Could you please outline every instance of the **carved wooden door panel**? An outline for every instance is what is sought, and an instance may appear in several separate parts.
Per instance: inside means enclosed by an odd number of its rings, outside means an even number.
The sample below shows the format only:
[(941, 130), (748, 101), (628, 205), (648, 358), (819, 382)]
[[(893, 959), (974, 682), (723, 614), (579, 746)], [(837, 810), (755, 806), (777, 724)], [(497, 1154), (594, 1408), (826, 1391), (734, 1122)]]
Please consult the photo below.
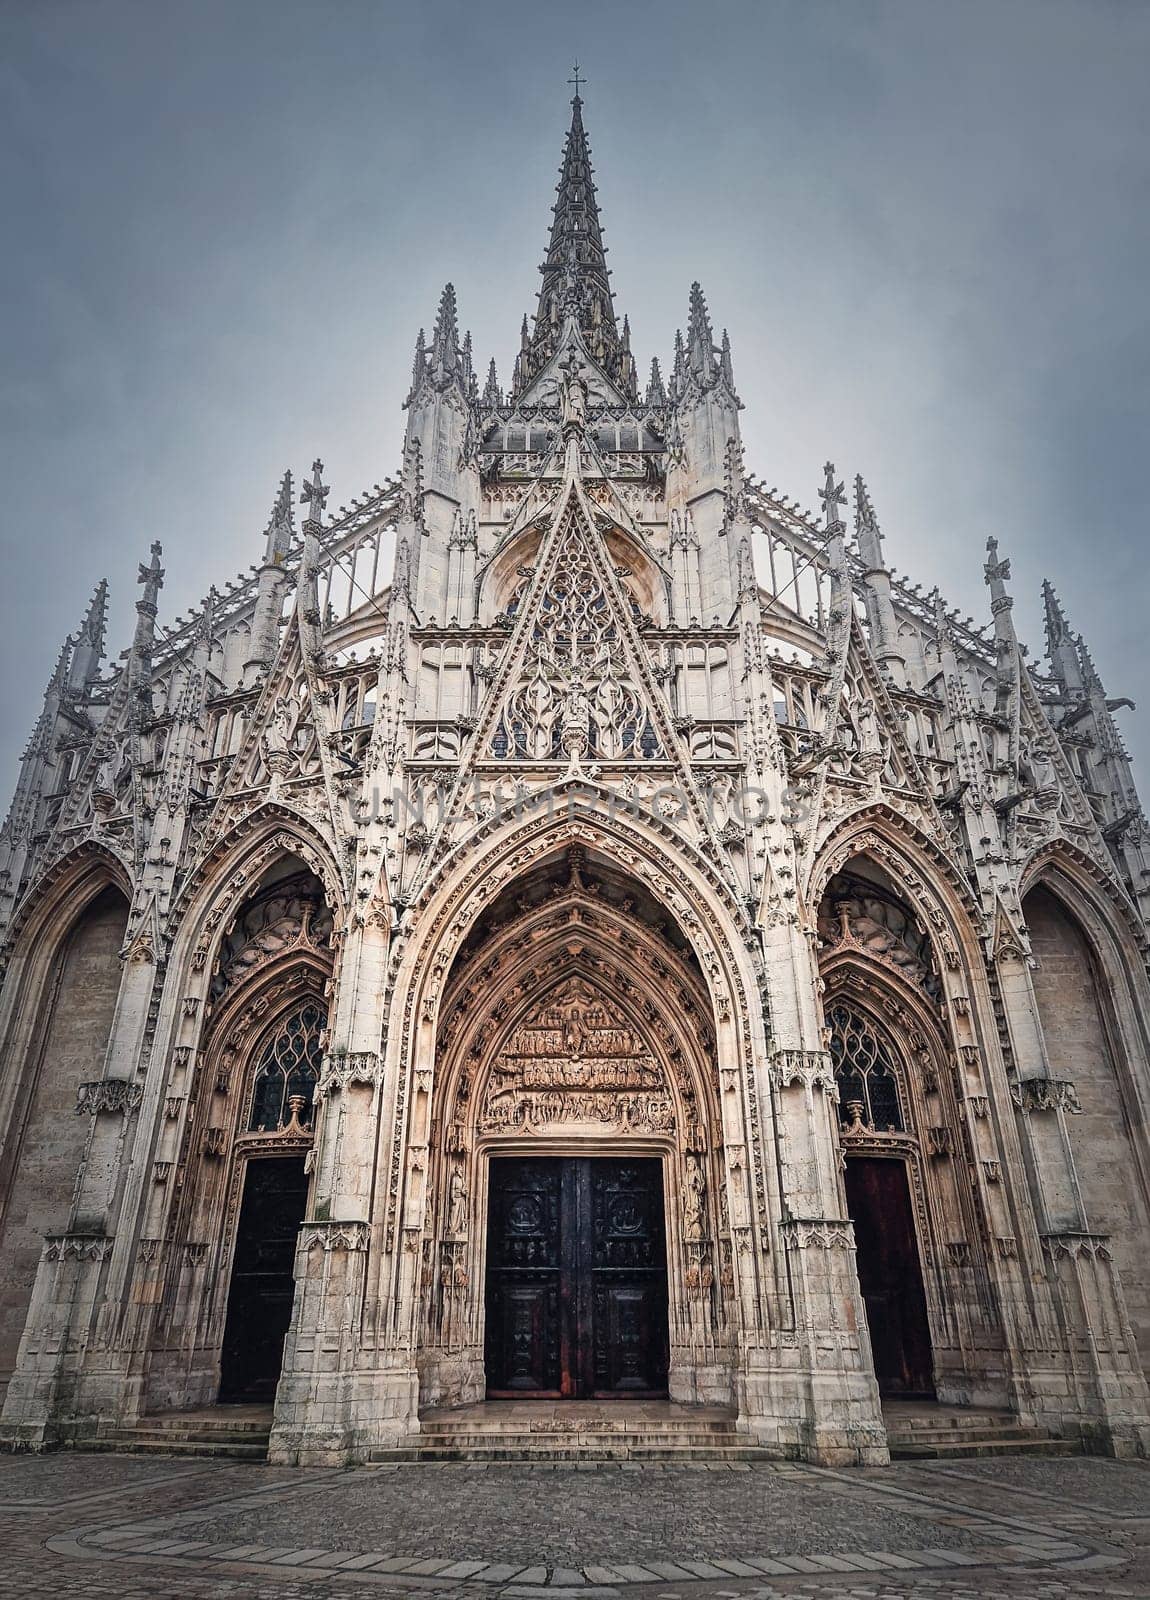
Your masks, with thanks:
[(489, 1393), (515, 1396), (558, 1397), (563, 1391), (565, 1320), (562, 1307), (564, 1238), (562, 1193), (565, 1163), (557, 1159), (493, 1160), (490, 1167), (486, 1356)]
[(600, 1397), (661, 1394), (667, 1389), (668, 1332), (664, 1203), (661, 1162), (657, 1160), (594, 1160), (587, 1162), (590, 1211), (591, 1392)]
[(876, 1377), (881, 1395), (911, 1398), (934, 1398), (932, 1350), (913, 1210), (905, 1161), (851, 1157), (846, 1162), (846, 1188), (849, 1212), (855, 1227), (858, 1272), (871, 1338)]
[(495, 1159), (491, 1164), (486, 1315), (488, 1393), (494, 1397), (568, 1398), (658, 1395), (665, 1392), (668, 1348), (665, 1238), (661, 1163), (657, 1160), (620, 1161), (582, 1158)]
[(294, 1291), (293, 1265), (296, 1240), (305, 1212), (308, 1184), (302, 1158), (254, 1159), (248, 1162), (236, 1241), (222, 1354), (220, 1401), (273, 1401), (281, 1370), (283, 1345), (291, 1314)]

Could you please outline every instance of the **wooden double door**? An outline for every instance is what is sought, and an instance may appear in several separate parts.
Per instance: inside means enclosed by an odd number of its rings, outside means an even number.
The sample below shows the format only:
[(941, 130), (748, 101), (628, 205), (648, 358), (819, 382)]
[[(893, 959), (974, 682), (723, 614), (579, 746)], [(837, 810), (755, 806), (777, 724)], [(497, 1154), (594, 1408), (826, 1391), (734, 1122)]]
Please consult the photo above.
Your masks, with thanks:
[(666, 1393), (668, 1358), (667, 1275), (662, 1165), (659, 1159), (493, 1158), (490, 1168), (486, 1300), (486, 1367), (490, 1397), (584, 1398), (658, 1397)]

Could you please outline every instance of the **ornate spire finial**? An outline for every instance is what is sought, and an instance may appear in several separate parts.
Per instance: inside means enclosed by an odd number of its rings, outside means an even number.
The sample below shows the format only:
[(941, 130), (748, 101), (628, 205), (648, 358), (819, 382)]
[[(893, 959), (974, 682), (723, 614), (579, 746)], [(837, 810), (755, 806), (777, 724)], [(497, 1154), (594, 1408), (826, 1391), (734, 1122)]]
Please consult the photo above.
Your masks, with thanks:
[(330, 492), (328, 486), (323, 483), (323, 462), (317, 457), (313, 462), (311, 480), (304, 483), (300, 498), (300, 503), (309, 505), (309, 512), (305, 522), (305, 527), (315, 524), (321, 525), (327, 498)]
[(846, 503), (843, 481), (836, 482), (834, 464), (829, 461), (824, 465), (825, 485), (819, 492), (819, 497), (823, 504), (826, 533), (841, 532), (843, 525), (838, 515), (838, 507)]
[(162, 554), (162, 544), (154, 541), (150, 548), (150, 563), (139, 563), (137, 581), (145, 589), (136, 607), (138, 613), (150, 608), (151, 616), (155, 615), (159, 593), (165, 574), (160, 562)]
[(1006, 589), (1005, 580), (1010, 577), (1011, 569), (1010, 559), (998, 559), (998, 542), (993, 536), (987, 539), (987, 561), (984, 567), (985, 581), (991, 592), (991, 612), (996, 615), (1001, 611), (1007, 611), (1012, 607), (1013, 601)]
[(586, 84), (588, 80), (580, 76), (580, 65), (577, 59), (573, 67), (573, 76), (567, 81), (574, 86), (575, 91), (572, 104), (581, 103), (579, 91), (581, 86)]

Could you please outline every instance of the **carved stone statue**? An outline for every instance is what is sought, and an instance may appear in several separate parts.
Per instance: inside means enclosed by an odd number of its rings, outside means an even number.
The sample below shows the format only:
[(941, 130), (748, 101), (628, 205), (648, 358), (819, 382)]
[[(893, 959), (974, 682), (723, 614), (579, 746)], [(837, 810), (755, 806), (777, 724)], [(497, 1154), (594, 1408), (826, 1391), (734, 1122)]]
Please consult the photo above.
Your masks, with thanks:
[(449, 1237), (460, 1237), (466, 1235), (468, 1228), (468, 1195), (462, 1169), (458, 1164), (453, 1168), (449, 1185), (449, 1207), (447, 1232)]
[(588, 387), (580, 368), (573, 357), (564, 367), (560, 388), (560, 401), (564, 433), (570, 430), (582, 432), (586, 425), (589, 394)]
[(683, 1194), (685, 1232), (687, 1239), (699, 1239), (705, 1232), (706, 1181), (698, 1161), (692, 1158), (688, 1160), (686, 1181)]

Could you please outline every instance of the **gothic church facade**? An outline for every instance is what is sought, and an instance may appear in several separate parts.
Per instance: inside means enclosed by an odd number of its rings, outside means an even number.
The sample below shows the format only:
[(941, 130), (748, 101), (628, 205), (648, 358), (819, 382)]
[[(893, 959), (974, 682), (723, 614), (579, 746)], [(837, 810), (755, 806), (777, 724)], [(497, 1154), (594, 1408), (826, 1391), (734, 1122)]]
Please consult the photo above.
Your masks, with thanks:
[(1012, 626), (1008, 561), (989, 549), (985, 627), (890, 572), (867, 488), (855, 479), (851, 537), (842, 483), (828, 463), (817, 518), (745, 469), (732, 352), (695, 284), (669, 369), (642, 381), (612, 298), (579, 95), (575, 96), (540, 289), (507, 386), (477, 375), (450, 285), (415, 356), (400, 473), (329, 515), (318, 461), (298, 500), (285, 474), (258, 569), (160, 630), (160, 547), (144, 566), (131, 649), (104, 662), (103, 585), (52, 676), (0, 840), (4, 975), (0, 1006), (0, 1372), (3, 1439), (25, 1449), (79, 1442), (157, 1412), (252, 1400), (273, 1406), (270, 1458), (317, 1465), (358, 1461), (418, 1435), (421, 1413), (499, 1398), (650, 1398), (727, 1407), (747, 1441), (817, 1462), (883, 1462), (887, 1396), (998, 1408), (1097, 1450), (1140, 1455), (1150, 1439), (1150, 1185), (1147, 933), (1150, 842), (1110, 700), (1049, 587), (1045, 664), (1029, 662)]

